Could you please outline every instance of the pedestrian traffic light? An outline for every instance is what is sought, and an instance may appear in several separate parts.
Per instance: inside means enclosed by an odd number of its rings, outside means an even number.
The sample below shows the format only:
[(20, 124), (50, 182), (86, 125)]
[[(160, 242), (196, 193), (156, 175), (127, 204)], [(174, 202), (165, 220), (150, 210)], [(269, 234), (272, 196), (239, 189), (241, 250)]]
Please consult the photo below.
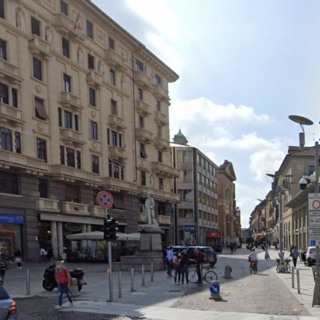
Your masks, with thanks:
[(104, 221), (104, 240), (109, 241), (110, 241), (111, 231), (111, 224), (112, 220), (109, 215), (109, 217), (105, 218)]
[(110, 240), (113, 241), (117, 240), (118, 236), (116, 235), (118, 231), (118, 221), (114, 218), (112, 218), (110, 224)]

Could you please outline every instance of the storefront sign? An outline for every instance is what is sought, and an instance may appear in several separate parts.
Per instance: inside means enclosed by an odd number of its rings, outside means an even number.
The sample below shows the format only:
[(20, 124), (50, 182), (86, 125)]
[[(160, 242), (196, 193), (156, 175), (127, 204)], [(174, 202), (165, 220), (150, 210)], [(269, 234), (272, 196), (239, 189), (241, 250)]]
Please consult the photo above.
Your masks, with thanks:
[(66, 223), (65, 226), (66, 229), (73, 232), (80, 231), (81, 231), (83, 226), (81, 224), (77, 223)]
[(196, 226), (190, 225), (186, 225), (185, 228), (185, 232), (196, 233)]
[(24, 216), (22, 215), (4, 214), (0, 213), (0, 223), (17, 224), (23, 224), (25, 223), (24, 218)]
[(220, 232), (215, 232), (207, 231), (206, 234), (206, 238), (221, 238), (221, 232), (219, 231)]
[(184, 235), (185, 245), (196, 245), (196, 226), (192, 225), (186, 225)]

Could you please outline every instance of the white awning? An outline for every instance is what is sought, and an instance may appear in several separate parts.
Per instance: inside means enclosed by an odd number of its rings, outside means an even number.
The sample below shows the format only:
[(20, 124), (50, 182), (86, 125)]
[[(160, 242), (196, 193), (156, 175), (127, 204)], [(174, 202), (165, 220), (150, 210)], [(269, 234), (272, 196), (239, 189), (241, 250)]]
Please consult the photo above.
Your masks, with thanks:
[[(95, 231), (93, 232), (79, 233), (65, 236), (70, 240), (103, 240), (103, 232), (99, 231)], [(118, 238), (117, 241), (140, 241), (140, 233), (135, 233), (127, 234), (118, 232), (117, 234)]]

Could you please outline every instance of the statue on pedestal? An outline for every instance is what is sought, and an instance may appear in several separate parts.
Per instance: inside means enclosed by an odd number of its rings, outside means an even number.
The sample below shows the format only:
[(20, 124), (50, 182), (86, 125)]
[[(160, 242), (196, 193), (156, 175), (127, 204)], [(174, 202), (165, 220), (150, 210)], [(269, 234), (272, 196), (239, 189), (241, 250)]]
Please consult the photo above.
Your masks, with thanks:
[(26, 25), (24, 17), (24, 13), (22, 9), (20, 8), (18, 8), (16, 14), (16, 25), (20, 30), (25, 32), (26, 30)]
[(152, 225), (159, 226), (155, 216), (155, 202), (153, 198), (152, 198), (150, 194), (147, 194), (147, 198), (145, 202), (145, 214), (146, 220), (148, 225)]

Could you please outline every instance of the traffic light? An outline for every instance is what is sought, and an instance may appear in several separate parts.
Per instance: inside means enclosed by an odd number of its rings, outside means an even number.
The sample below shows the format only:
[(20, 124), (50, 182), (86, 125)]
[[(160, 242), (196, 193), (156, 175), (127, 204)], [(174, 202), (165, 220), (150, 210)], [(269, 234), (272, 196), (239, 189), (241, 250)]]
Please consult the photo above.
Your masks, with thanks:
[(109, 241), (110, 241), (111, 231), (111, 225), (112, 219), (109, 217), (108, 217), (104, 219), (104, 240)]
[(118, 237), (116, 234), (118, 230), (118, 223), (116, 219), (114, 218), (112, 218), (110, 224), (110, 239), (111, 241), (115, 241)]

